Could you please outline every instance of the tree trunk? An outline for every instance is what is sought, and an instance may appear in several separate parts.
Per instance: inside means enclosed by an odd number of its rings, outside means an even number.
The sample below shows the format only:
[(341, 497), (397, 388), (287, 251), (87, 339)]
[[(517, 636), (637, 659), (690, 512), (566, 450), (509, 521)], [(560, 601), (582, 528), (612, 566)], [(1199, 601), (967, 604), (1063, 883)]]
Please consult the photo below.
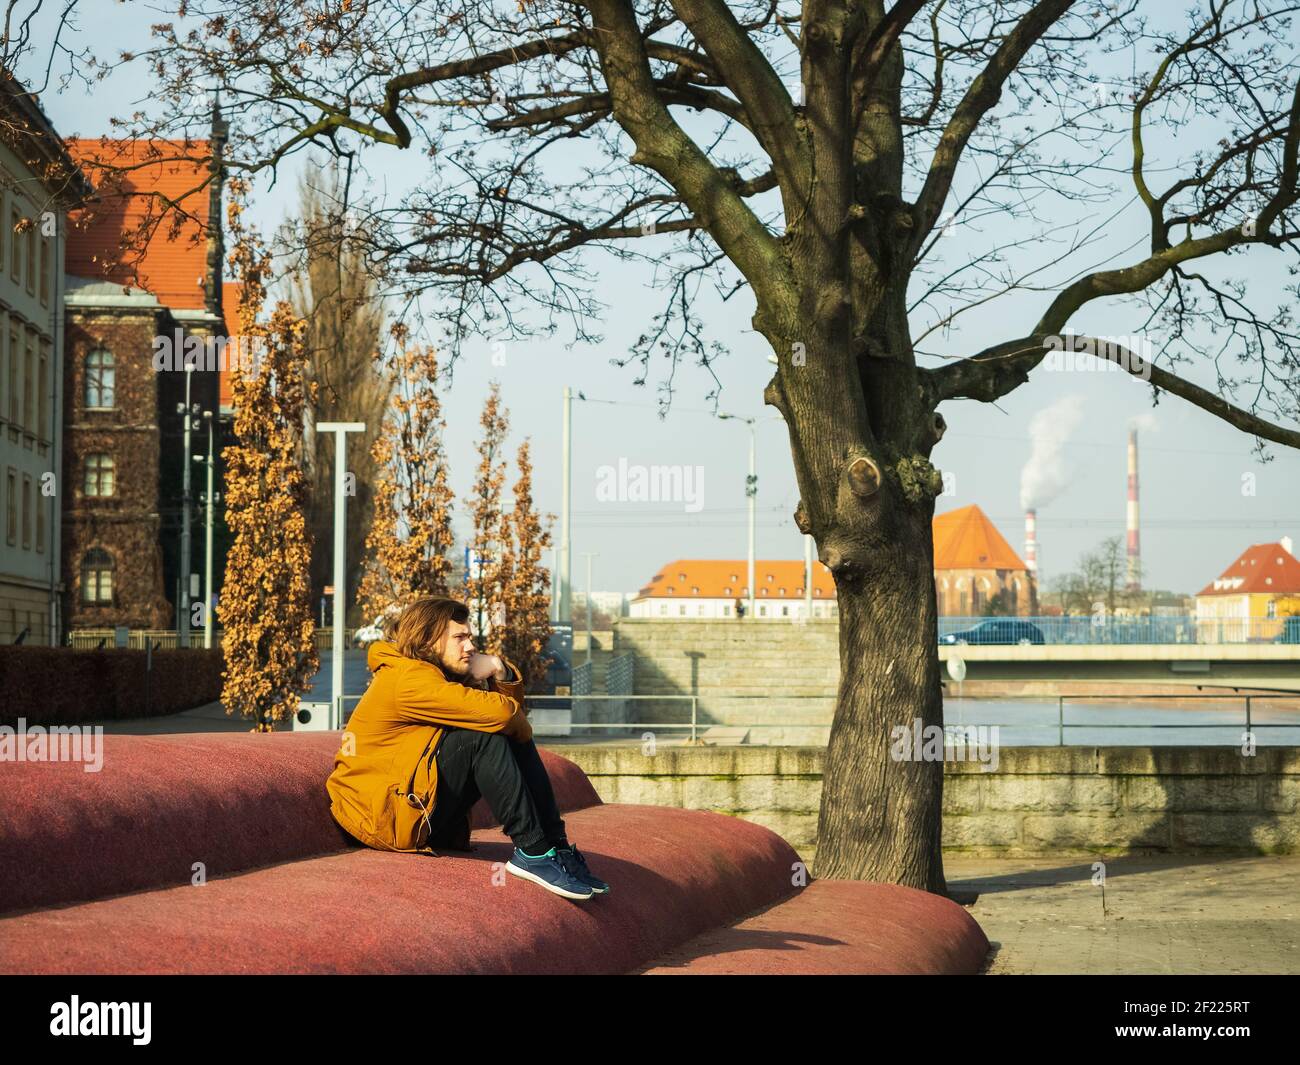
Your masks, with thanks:
[(814, 872), (818, 878), (883, 880), (908, 885), (939, 894), (946, 894), (940, 846), (943, 762), (917, 759), (894, 760), (896, 729), (919, 735), (930, 725), (942, 726), (942, 699), (937, 652), (936, 607), (932, 567), (931, 503), (912, 506), (899, 539), (878, 551), (864, 579), (837, 583), (841, 672), (837, 706), (826, 757)]

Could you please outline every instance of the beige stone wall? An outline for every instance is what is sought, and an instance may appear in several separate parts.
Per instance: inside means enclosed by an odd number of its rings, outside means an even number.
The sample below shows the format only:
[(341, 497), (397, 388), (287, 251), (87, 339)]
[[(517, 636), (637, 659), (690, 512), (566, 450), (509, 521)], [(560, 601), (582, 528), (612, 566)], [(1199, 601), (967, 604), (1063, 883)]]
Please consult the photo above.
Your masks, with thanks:
[[(985, 772), (976, 762), (948, 763), (945, 778), (943, 841), (947, 852), (989, 856), (1078, 856), (1129, 853), (1300, 853), (1300, 747), (1262, 748), (1251, 758), (1231, 748), (1043, 748), (1002, 748), (996, 772)], [(709, 809), (763, 824), (784, 837), (807, 860), (815, 842), (825, 752), (823, 748), (661, 747), (651, 756), (636, 748), (566, 745), (555, 749), (585, 770), (603, 801)]]

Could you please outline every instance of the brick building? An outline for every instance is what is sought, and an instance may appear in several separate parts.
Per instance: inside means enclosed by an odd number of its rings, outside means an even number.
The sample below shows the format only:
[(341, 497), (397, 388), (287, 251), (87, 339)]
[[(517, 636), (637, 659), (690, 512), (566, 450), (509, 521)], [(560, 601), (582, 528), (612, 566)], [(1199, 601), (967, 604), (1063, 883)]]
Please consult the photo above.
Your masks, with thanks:
[(991, 609), (1020, 616), (1034, 616), (1038, 609), (1036, 581), (1024, 562), (978, 506), (971, 505), (936, 516), (933, 521), (935, 581), (938, 611), (941, 616), (981, 616)]
[[(221, 420), (221, 378), (207, 340), (223, 335), (222, 156), (225, 126), (215, 113), (212, 138), (204, 141), (126, 141), (105, 139), (69, 141), (67, 146), (97, 190), (87, 209), (74, 219), (67, 250), (64, 485), (63, 502), (63, 563), (67, 576), (63, 611), (67, 630), (105, 627), (174, 628), (180, 599), (185, 405), (189, 393), (192, 455), (206, 455), (208, 431), (203, 412), (212, 412), (217, 455), (229, 436), (228, 420)], [(202, 532), (197, 505), (203, 467), (195, 462), (192, 472), (193, 544), (190, 573), (202, 572)], [(190, 337), (204, 339), (204, 356), (188, 373), (184, 366)], [(177, 203), (181, 214), (156, 223), (161, 196)]]

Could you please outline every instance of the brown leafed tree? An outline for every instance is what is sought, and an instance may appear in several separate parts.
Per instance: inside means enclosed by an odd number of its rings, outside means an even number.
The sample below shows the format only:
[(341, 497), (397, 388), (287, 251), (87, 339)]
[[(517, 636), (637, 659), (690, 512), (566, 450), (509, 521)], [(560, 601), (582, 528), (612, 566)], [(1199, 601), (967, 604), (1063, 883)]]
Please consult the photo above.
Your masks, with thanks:
[(391, 330), (396, 354), (379, 370), (392, 384), (390, 404), (370, 453), (376, 473), (374, 512), (365, 543), (367, 565), (358, 595), (362, 616), (367, 621), (428, 595), (448, 595), (454, 537), (451, 522), (453, 501), (443, 440), (445, 425), (436, 388), (440, 378), (436, 352), (431, 346), (411, 344), (406, 329), (398, 325)]
[(479, 460), (469, 500), (471, 531), (468, 543), (469, 561), (465, 583), (465, 597), (471, 609), (471, 627), (477, 636), (480, 650), (501, 654), (506, 625), (506, 593), (513, 561), (510, 552), (510, 529), (502, 503), (506, 472), (504, 445), (509, 418), (501, 403), (499, 384), (493, 381), (480, 418), (482, 435), (477, 444)]
[(542, 560), (544, 550), (552, 544), (550, 532), (535, 509), (532, 496), (532, 465), (529, 440), (525, 440), (519, 447), (517, 458), (518, 479), (513, 488), (513, 507), (508, 519), (508, 547), (503, 575), (504, 629), (501, 641), (501, 651), (523, 671), (530, 691), (544, 689), (546, 668), (544, 652), (552, 632), (550, 617), (550, 575)]
[(298, 459), (305, 403), (311, 400), (311, 386), (305, 379), (304, 322), (281, 300), (265, 323), (261, 318), (269, 260), (258, 239), (242, 225), (244, 183), (237, 179), (231, 183), (228, 225), (233, 245), (230, 262), (242, 284), (239, 311), (241, 356), (232, 362), (232, 395), (237, 443), (224, 449), (226, 520), (234, 539), (228, 557), (217, 613), (223, 627), (224, 681), (221, 699), (228, 714), (238, 714), (256, 721), (255, 731), (272, 731), (272, 723), (292, 715), (319, 665), (308, 582), (312, 542), (305, 518), (306, 485)]
[[(282, 234), (280, 243), (296, 251), (289, 285), (293, 309), (307, 324), (304, 341), (308, 358), (308, 378), (316, 387), (317, 402), (310, 412), (309, 425), (327, 421), (362, 422), (375, 435), (387, 409), (393, 378), (375, 372), (383, 315), (376, 277), (365, 258), (366, 243), (356, 235), (343, 206), (345, 181), (335, 166), (314, 168), (300, 180), (300, 217)], [(309, 486), (307, 513), (312, 536), (318, 547), (312, 558), (311, 595), (315, 603), (333, 579), (334, 467), (334, 443), (311, 434), (306, 438), (303, 462)], [(356, 495), (349, 499), (345, 550), (347, 591), (345, 601), (353, 603), (364, 561), (364, 548), (373, 512), (377, 469), (371, 448), (353, 447), (347, 452)]]
[[(1296, 264), (1300, 113), (1294, 15), (1287, 0), (1191, 0), (1176, 11), (1157, 0), (540, 0), (385, 0), (327, 5), (308, 0), (266, 6), (207, 0), (201, 17), (157, 25), (147, 60), (158, 77), (146, 132), (200, 125), (192, 85), (216, 84), (235, 115), (228, 167), (267, 172), (310, 140), (344, 155), (372, 147), (419, 150), (430, 158), (431, 175), (399, 202), (371, 200), (376, 252), (397, 288), (446, 294), (436, 305), (455, 347), (468, 335), (519, 336), (566, 324), (585, 340), (608, 256), (652, 259), (667, 303), (633, 354), (711, 358), (715, 348), (693, 298), (708, 281), (752, 311), (752, 326), (779, 361), (763, 396), (785, 416), (801, 500), (794, 517), (835, 577), (840, 611), (841, 680), (825, 766), (816, 875), (896, 881), (942, 893), (942, 763), (891, 759), (891, 730), (918, 717), (928, 726), (942, 722), (931, 521), (942, 479), (931, 459), (955, 400), (997, 401), (1025, 382), (1068, 329), (1087, 356), (1135, 367), (1128, 349), (1096, 338), (1159, 328), (1158, 352), (1141, 374), (1154, 396), (1180, 398), (1262, 440), (1298, 447), (1294, 290), (1255, 292), (1230, 272), (1248, 255), (1281, 277)], [(955, 352), (927, 349), (926, 338), (974, 308), (1007, 331)], [(1181, 371), (1210, 351), (1209, 389)]]

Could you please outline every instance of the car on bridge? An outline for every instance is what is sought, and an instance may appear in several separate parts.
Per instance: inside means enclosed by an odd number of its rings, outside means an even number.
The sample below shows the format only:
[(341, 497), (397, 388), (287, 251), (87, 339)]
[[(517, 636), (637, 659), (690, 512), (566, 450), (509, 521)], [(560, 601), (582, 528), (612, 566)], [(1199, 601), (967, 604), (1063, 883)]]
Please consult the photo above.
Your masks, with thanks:
[(1015, 619), (990, 619), (979, 624), (970, 629), (946, 634), (940, 638), (940, 643), (947, 645), (973, 644), (994, 645), (1043, 645), (1045, 641), (1042, 631), (1035, 624)]

